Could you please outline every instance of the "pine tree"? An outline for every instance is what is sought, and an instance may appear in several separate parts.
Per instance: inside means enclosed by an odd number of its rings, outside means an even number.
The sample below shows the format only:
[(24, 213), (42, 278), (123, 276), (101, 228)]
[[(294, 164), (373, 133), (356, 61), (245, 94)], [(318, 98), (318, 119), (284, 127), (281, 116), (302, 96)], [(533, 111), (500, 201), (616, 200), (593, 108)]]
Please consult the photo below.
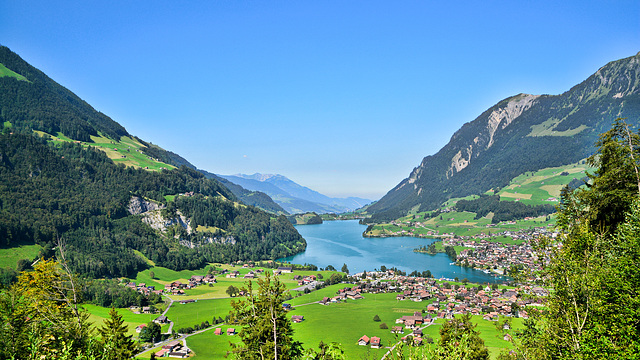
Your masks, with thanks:
[(123, 317), (112, 307), (109, 313), (109, 318), (104, 321), (103, 327), (99, 328), (98, 331), (102, 338), (102, 342), (105, 358), (112, 360), (119, 360), (130, 359), (135, 355), (137, 348), (135, 343), (132, 339), (132, 335), (127, 335), (127, 327), (124, 323)]
[(238, 334), (243, 344), (232, 344), (233, 352), (238, 359), (247, 359), (251, 360), (264, 359), (286, 360), (298, 358), (302, 353), (301, 343), (293, 340), (293, 328), (282, 305), (288, 293), (286, 286), (276, 277), (272, 278), (270, 273), (267, 273), (264, 279), (257, 279), (258, 289), (254, 294), (252, 282), (248, 282), (247, 287), (243, 289), (247, 296), (246, 300), (232, 301), (231, 320), (236, 322), (243, 327)]

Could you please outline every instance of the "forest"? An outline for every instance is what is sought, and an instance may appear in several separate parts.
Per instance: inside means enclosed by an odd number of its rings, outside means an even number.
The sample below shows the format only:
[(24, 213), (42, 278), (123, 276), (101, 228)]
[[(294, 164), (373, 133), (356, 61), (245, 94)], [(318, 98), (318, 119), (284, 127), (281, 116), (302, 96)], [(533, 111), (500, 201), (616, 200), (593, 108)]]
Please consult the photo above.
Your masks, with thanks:
[[(0, 137), (0, 237), (3, 241), (2, 247), (36, 243), (42, 246), (41, 256), (51, 256), (54, 243), (62, 237), (68, 244), (68, 255), (74, 271), (93, 277), (132, 276), (147, 267), (146, 261), (132, 251), (136, 249), (158, 265), (175, 270), (202, 268), (207, 262), (221, 261), (274, 259), (291, 255), (305, 249), (306, 243), (284, 216), (277, 217), (256, 208), (237, 203), (235, 196), (217, 181), (207, 178), (199, 172), (183, 166), (178, 169), (156, 173), (115, 164), (102, 152), (92, 147), (86, 148), (74, 143), (54, 145), (32, 135), (6, 131)], [(129, 215), (127, 207), (133, 194), (166, 205), (169, 212), (179, 210), (192, 221), (192, 226), (214, 227), (237, 240), (235, 244), (207, 243), (193, 249), (179, 245), (177, 239), (161, 235), (142, 222), (141, 217)], [(196, 242), (207, 234), (182, 231), (179, 238)], [(174, 195), (193, 191), (193, 197), (177, 196), (174, 203), (166, 200), (165, 195)]]
[(556, 212), (555, 206), (549, 204), (532, 206), (513, 201), (500, 201), (500, 195), (483, 195), (478, 198), (471, 200), (459, 200), (454, 207), (459, 211), (464, 211), (477, 213), (475, 219), (481, 218), (493, 211), (492, 223), (496, 224), (502, 221), (510, 221), (520, 219), (527, 217), (534, 217), (551, 214)]

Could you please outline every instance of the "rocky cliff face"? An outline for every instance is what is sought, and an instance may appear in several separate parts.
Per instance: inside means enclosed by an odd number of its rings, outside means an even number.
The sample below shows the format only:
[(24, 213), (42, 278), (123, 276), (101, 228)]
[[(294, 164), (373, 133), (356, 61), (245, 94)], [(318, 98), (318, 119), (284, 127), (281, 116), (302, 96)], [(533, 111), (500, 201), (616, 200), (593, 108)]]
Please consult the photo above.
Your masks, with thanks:
[(393, 220), (405, 215), (410, 209), (424, 211), (434, 209), (450, 198), (482, 193), (492, 188), (505, 186), (513, 178), (525, 172), (574, 163), (590, 155), (599, 134), (609, 129), (614, 120), (619, 117), (627, 118), (627, 122), (634, 125), (640, 124), (640, 53), (634, 56), (609, 63), (601, 68), (586, 80), (561, 95), (535, 95), (521, 94), (505, 99), (484, 112), (474, 120), (463, 125), (451, 138), (448, 144), (435, 154), (425, 157), (419, 166), (413, 169), (409, 176), (368, 209), (373, 216), (370, 222)]
[(508, 126), (525, 111), (532, 107), (535, 103), (539, 95), (520, 94), (505, 101), (494, 108), (486, 118), (480, 119), (483, 123), (486, 119), (486, 124), (479, 134), (466, 144), (461, 144), (462, 148), (455, 154), (451, 160), (451, 164), (446, 174), (448, 178), (459, 172), (468, 166), (473, 158), (477, 158), (479, 154), (491, 147), (494, 143), (494, 137), (496, 133), (504, 129)]
[(147, 212), (165, 208), (164, 204), (160, 204), (150, 201), (146, 200), (138, 196), (132, 196), (129, 204), (128, 209), (129, 213), (133, 215), (137, 215), (142, 214)]

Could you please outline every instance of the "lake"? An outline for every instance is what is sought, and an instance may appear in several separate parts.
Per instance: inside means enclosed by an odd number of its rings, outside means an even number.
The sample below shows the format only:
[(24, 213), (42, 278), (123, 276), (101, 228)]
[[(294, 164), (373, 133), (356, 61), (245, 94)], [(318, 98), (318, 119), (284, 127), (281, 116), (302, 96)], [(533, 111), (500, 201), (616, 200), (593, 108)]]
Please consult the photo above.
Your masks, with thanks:
[(430, 270), (435, 278), (466, 278), (473, 282), (496, 282), (502, 280), (491, 275), (480, 271), (453, 265), (447, 255), (443, 253), (432, 255), (412, 252), (418, 246), (431, 244), (435, 239), (408, 237), (366, 238), (362, 236), (367, 225), (360, 225), (356, 219), (345, 221), (327, 221), (322, 224), (314, 225), (299, 225), (295, 227), (306, 240), (308, 245), (305, 252), (281, 260), (287, 261), (295, 264), (313, 264), (321, 268), (331, 265), (340, 270), (343, 264), (347, 264), (348, 269), (352, 274), (364, 271), (372, 271), (384, 265), (388, 268), (394, 267), (406, 272)]

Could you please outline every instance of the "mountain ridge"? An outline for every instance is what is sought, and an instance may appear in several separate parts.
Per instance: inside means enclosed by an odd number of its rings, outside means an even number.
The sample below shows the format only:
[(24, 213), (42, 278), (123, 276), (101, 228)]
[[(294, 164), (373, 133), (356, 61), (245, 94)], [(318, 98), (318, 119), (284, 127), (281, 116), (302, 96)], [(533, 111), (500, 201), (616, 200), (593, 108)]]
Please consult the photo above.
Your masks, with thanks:
[(267, 174), (255, 173), (251, 175), (242, 174), (228, 175), (219, 175), (219, 176), (244, 187), (251, 190), (264, 192), (273, 198), (276, 203), (277, 203), (290, 213), (304, 213), (308, 212), (325, 213), (340, 213), (354, 210), (369, 204), (372, 200), (355, 197), (341, 198), (333, 198), (322, 194), (307, 187), (298, 184), (283, 175), (277, 174)]
[(373, 214), (369, 222), (386, 221), (401, 217), (413, 210), (424, 211), (434, 209), (448, 199), (482, 193), (492, 188), (505, 186), (510, 179), (524, 172), (573, 163), (590, 155), (598, 135), (607, 130), (617, 117), (626, 117), (631, 124), (637, 125), (640, 112), (640, 52), (634, 56), (610, 62), (599, 69), (585, 80), (560, 95), (538, 95), (520, 94), (503, 99), (472, 121), (465, 123), (437, 153), (424, 157), (420, 164), (412, 170), (410, 174), (377, 202), (369, 207), (368, 211)]

